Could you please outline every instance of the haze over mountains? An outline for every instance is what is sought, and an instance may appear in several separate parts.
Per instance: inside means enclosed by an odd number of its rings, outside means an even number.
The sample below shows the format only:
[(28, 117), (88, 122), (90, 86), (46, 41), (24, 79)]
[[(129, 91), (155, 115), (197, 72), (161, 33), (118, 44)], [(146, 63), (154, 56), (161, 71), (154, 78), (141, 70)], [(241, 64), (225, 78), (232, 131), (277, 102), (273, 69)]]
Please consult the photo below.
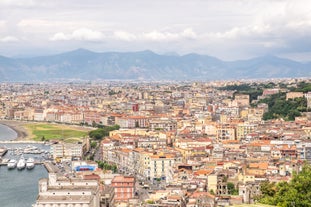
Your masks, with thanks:
[(205, 55), (194, 54), (194, 53), (181, 56), (175, 55), (160, 55), (151, 51), (131, 52), (113, 52), (97, 53), (83, 49), (80, 49), (56, 55), (30, 58), (9, 58), (0, 56), (0, 81), (20, 81), (31, 82), (46, 81), (69, 80), (109, 80), (113, 79), (126, 80), (217, 80), (240, 79), (277, 78), (302, 77), (311, 77), (311, 62), (303, 63), (273, 56), (264, 56), (247, 60), (229, 61), (223, 61), (217, 58)]

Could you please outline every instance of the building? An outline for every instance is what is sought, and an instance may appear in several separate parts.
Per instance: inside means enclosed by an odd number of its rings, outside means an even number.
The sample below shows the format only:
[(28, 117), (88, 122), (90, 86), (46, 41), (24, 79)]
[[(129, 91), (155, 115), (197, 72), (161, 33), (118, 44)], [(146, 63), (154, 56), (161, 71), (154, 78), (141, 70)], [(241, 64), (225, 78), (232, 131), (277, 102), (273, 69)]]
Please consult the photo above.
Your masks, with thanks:
[(250, 100), (249, 95), (247, 94), (235, 94), (235, 100), (234, 98), (235, 102), (236, 100), (237, 106), (249, 106)]
[(175, 163), (175, 156), (172, 154), (165, 154), (161, 152), (161, 153), (150, 156), (150, 164), (149, 166), (150, 172), (149, 176), (150, 180), (156, 180), (160, 179), (161, 180), (166, 180), (164, 181), (169, 182), (171, 181), (173, 176), (172, 171), (172, 169)]
[(158, 118), (156, 119), (152, 119), (149, 121), (149, 125), (152, 130), (156, 130), (156, 129), (168, 131), (176, 130), (177, 128), (177, 122), (175, 120), (167, 118)]
[(257, 126), (255, 124), (251, 124), (244, 122), (246, 123), (242, 123), (238, 124), (236, 130), (237, 128), (237, 140), (245, 139), (247, 135), (255, 131), (255, 130)]
[(100, 205), (99, 179), (92, 180), (94, 179), (73, 178), (59, 177), (54, 173), (49, 173), (48, 179), (44, 178), (39, 180), (39, 191), (38, 196), (36, 202), (33, 207), (79, 207), (99, 207)]
[(309, 92), (305, 94), (305, 96), (307, 100), (307, 107), (310, 108), (311, 108), (311, 92)]
[(290, 92), (286, 93), (286, 100), (292, 99), (299, 98), (304, 96), (303, 93), (304, 92)]
[(60, 159), (71, 160), (75, 159), (79, 160), (82, 159), (83, 155), (89, 150), (89, 143), (88, 139), (84, 139), (83, 142), (71, 143), (67, 143), (61, 142), (51, 145), (51, 152), (54, 160), (62, 160)]
[(235, 140), (236, 138), (235, 127), (231, 126), (227, 124), (219, 124), (218, 126), (217, 124), (216, 132), (216, 136), (218, 141), (229, 140)]
[(133, 198), (134, 198), (135, 192), (135, 177), (131, 176), (116, 176), (112, 179), (111, 184), (111, 185), (114, 189), (114, 195), (113, 200), (114, 206), (119, 206), (118, 202), (119, 203), (123, 203), (124, 202), (128, 203), (129, 200)]

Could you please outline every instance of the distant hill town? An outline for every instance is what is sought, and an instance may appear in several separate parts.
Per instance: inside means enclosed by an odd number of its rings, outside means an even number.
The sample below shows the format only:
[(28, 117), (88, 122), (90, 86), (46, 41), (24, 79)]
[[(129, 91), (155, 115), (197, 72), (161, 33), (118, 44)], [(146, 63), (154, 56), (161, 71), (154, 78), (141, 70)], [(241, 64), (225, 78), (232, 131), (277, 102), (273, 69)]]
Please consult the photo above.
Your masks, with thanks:
[(193, 54), (195, 53), (180, 56), (175, 54), (171, 55), (160, 55), (148, 50), (137, 52), (112, 52), (98, 53), (83, 49), (79, 49), (73, 51), (55, 55), (39, 57), (25, 58), (11, 58), (0, 56), (0, 81), (26, 81), (30, 82), (47, 81), (72, 80), (111, 80), (115, 79), (122, 80), (202, 80), (206, 81), (211, 80), (261, 79), (266, 78), (310, 77), (311, 73), (311, 62), (304, 63), (274, 56), (263, 56), (246, 60), (228, 61), (224, 61), (217, 58), (205, 55)]

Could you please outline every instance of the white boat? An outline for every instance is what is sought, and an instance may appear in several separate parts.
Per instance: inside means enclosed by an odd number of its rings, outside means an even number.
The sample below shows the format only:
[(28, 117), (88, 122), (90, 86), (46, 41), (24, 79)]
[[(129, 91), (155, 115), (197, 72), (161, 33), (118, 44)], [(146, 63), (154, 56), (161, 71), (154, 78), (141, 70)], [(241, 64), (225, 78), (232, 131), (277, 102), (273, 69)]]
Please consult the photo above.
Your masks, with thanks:
[(14, 169), (17, 165), (17, 161), (14, 159), (10, 159), (10, 160), (7, 165), (8, 169)]
[(33, 169), (35, 166), (34, 159), (31, 157), (29, 157), (26, 162), (26, 168), (29, 169)]
[(22, 155), (19, 160), (17, 164), (17, 169), (20, 170), (24, 169), (26, 165), (25, 159), (24, 159), (23, 155)]

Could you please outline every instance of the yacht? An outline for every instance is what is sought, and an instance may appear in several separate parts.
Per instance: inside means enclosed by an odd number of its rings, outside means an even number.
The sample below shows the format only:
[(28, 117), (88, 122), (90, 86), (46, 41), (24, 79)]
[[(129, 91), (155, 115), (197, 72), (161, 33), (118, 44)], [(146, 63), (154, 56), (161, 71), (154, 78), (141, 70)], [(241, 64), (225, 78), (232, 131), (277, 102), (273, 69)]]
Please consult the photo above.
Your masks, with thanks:
[(17, 164), (17, 169), (20, 170), (24, 169), (26, 165), (25, 158), (22, 156), (24, 155), (22, 155), (19, 160)]
[(26, 168), (29, 169), (33, 169), (35, 165), (34, 160), (32, 157), (29, 157), (26, 162)]
[(10, 160), (7, 165), (8, 169), (14, 169), (17, 165), (17, 161), (14, 159), (10, 159)]

